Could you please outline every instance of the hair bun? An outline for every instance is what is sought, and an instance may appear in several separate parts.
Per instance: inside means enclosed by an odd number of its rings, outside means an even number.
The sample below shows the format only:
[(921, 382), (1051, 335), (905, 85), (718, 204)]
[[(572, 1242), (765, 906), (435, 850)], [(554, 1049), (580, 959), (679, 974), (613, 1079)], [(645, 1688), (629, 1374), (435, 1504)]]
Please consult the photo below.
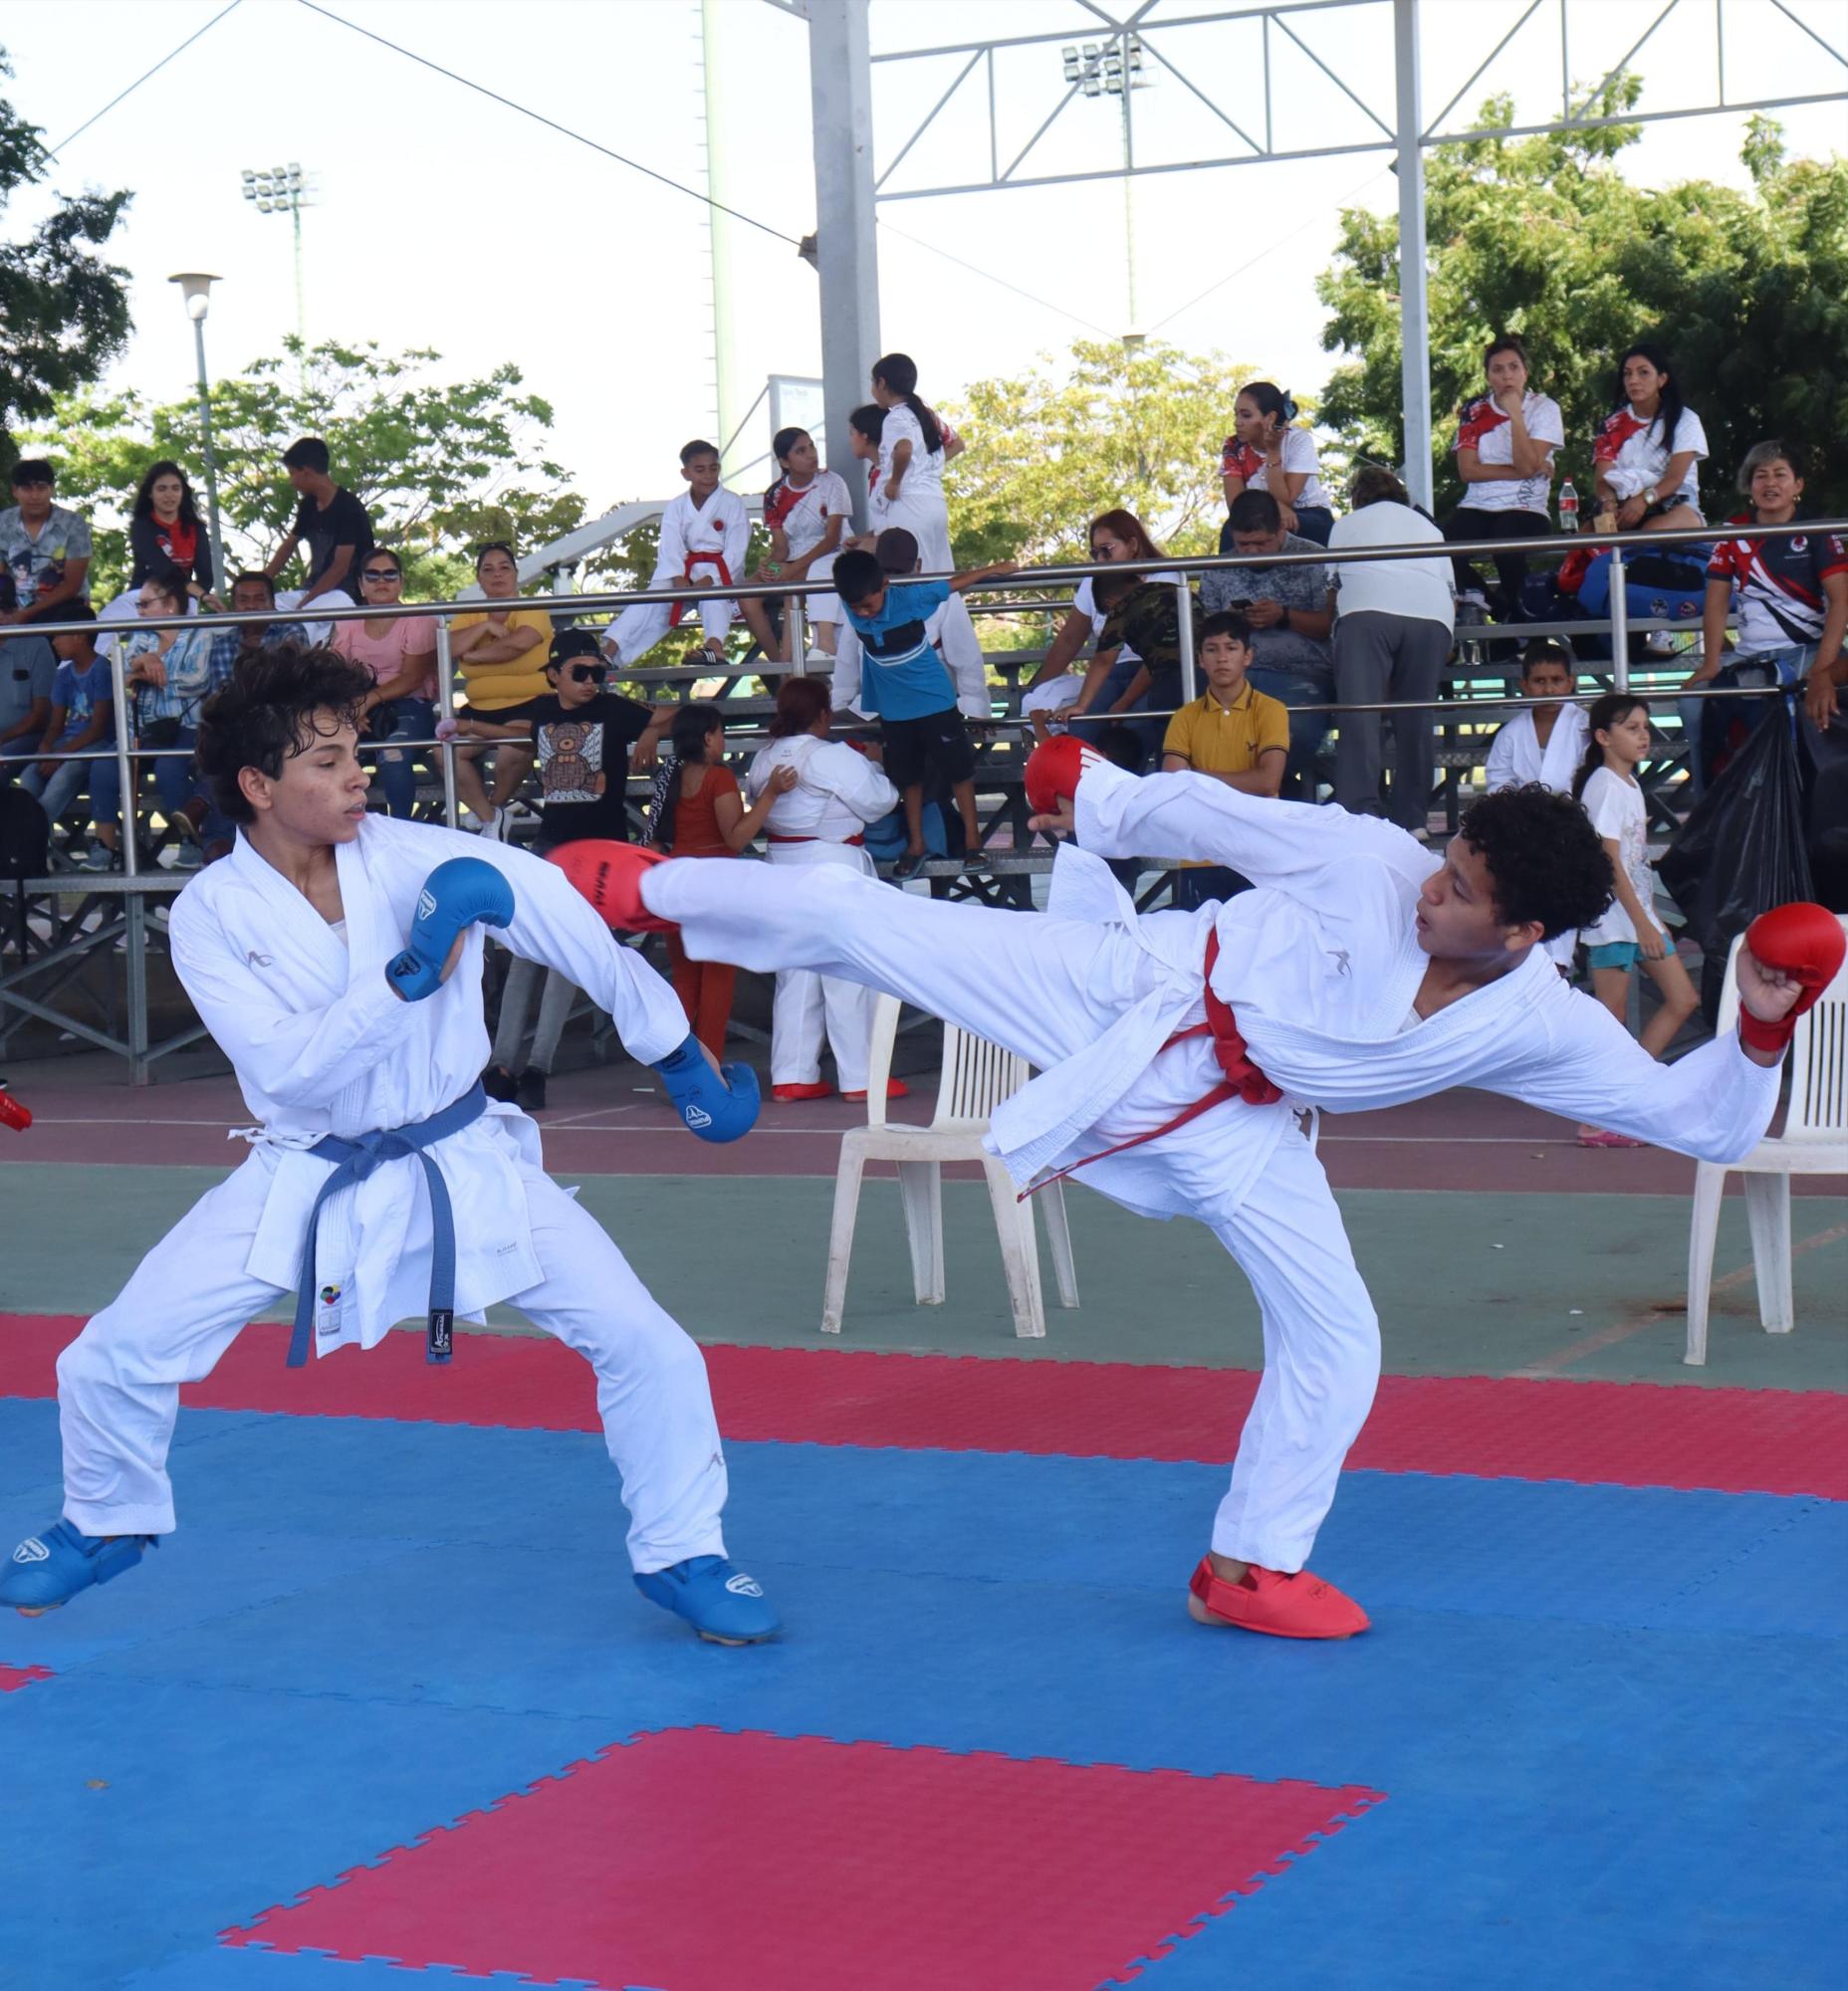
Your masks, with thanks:
[(1281, 401), (1280, 416), (1285, 422), (1294, 421), (1299, 411), (1290, 390), (1284, 389), (1281, 393)]

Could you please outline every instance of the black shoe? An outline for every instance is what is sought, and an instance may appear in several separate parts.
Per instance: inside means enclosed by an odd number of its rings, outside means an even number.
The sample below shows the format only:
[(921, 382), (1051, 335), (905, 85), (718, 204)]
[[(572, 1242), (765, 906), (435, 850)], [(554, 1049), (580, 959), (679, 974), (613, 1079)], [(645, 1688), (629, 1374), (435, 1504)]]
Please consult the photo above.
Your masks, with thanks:
[(502, 1066), (492, 1065), (481, 1074), (481, 1082), (488, 1097), (502, 1103), (519, 1103), (518, 1082), (512, 1073)]
[(515, 1102), (523, 1112), (532, 1112), (545, 1109), (547, 1102), (547, 1073), (530, 1067), (519, 1075), (514, 1096)]

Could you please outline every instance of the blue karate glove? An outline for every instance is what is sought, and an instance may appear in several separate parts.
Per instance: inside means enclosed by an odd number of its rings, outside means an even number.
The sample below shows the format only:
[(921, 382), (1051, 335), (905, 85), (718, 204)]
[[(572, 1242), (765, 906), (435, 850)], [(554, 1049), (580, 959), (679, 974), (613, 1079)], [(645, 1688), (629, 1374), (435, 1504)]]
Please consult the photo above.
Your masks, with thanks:
[(754, 1070), (740, 1062), (727, 1063), (715, 1074), (697, 1038), (690, 1034), (675, 1051), (652, 1066), (662, 1077), (665, 1089), (686, 1127), (702, 1140), (722, 1144), (741, 1138), (755, 1125), (760, 1109), (760, 1089)]
[(407, 948), (386, 965), (386, 975), (399, 996), (407, 1001), (421, 1000), (437, 992), (452, 945), (467, 926), (479, 923), (505, 928), (516, 911), (513, 889), (499, 870), (480, 858), (460, 857), (447, 860), (430, 873), (420, 894)]

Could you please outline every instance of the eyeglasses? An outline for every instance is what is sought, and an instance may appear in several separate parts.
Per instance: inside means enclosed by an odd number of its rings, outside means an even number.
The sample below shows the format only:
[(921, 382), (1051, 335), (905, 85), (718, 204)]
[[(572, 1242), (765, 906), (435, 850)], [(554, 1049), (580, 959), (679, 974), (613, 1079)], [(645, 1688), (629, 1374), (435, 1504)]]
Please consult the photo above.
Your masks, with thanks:
[(567, 674), (574, 682), (601, 684), (606, 680), (607, 667), (599, 663), (581, 663), (572, 665)]
[(380, 582), (401, 581), (402, 577), (401, 573), (394, 569), (378, 569), (362, 570), (362, 577), (365, 581)]

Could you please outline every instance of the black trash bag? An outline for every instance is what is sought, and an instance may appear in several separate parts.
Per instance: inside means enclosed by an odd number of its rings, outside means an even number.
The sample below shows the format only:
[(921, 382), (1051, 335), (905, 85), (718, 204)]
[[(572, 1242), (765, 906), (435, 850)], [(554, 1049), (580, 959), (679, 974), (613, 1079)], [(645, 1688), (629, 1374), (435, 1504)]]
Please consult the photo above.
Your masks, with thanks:
[(1759, 914), (1775, 905), (1813, 897), (1805, 834), (1804, 784), (1786, 699), (1775, 701), (1776, 716), (1755, 728), (1692, 812), (1657, 865), (1659, 875), (1682, 910), (1705, 956), (1701, 999), (1710, 1027), (1716, 1025), (1730, 945)]
[(1825, 733), (1806, 723), (1801, 734), (1810, 766), (1807, 826), (1808, 851), (1815, 900), (1837, 914), (1848, 914), (1848, 717), (1838, 708), (1835, 722)]

